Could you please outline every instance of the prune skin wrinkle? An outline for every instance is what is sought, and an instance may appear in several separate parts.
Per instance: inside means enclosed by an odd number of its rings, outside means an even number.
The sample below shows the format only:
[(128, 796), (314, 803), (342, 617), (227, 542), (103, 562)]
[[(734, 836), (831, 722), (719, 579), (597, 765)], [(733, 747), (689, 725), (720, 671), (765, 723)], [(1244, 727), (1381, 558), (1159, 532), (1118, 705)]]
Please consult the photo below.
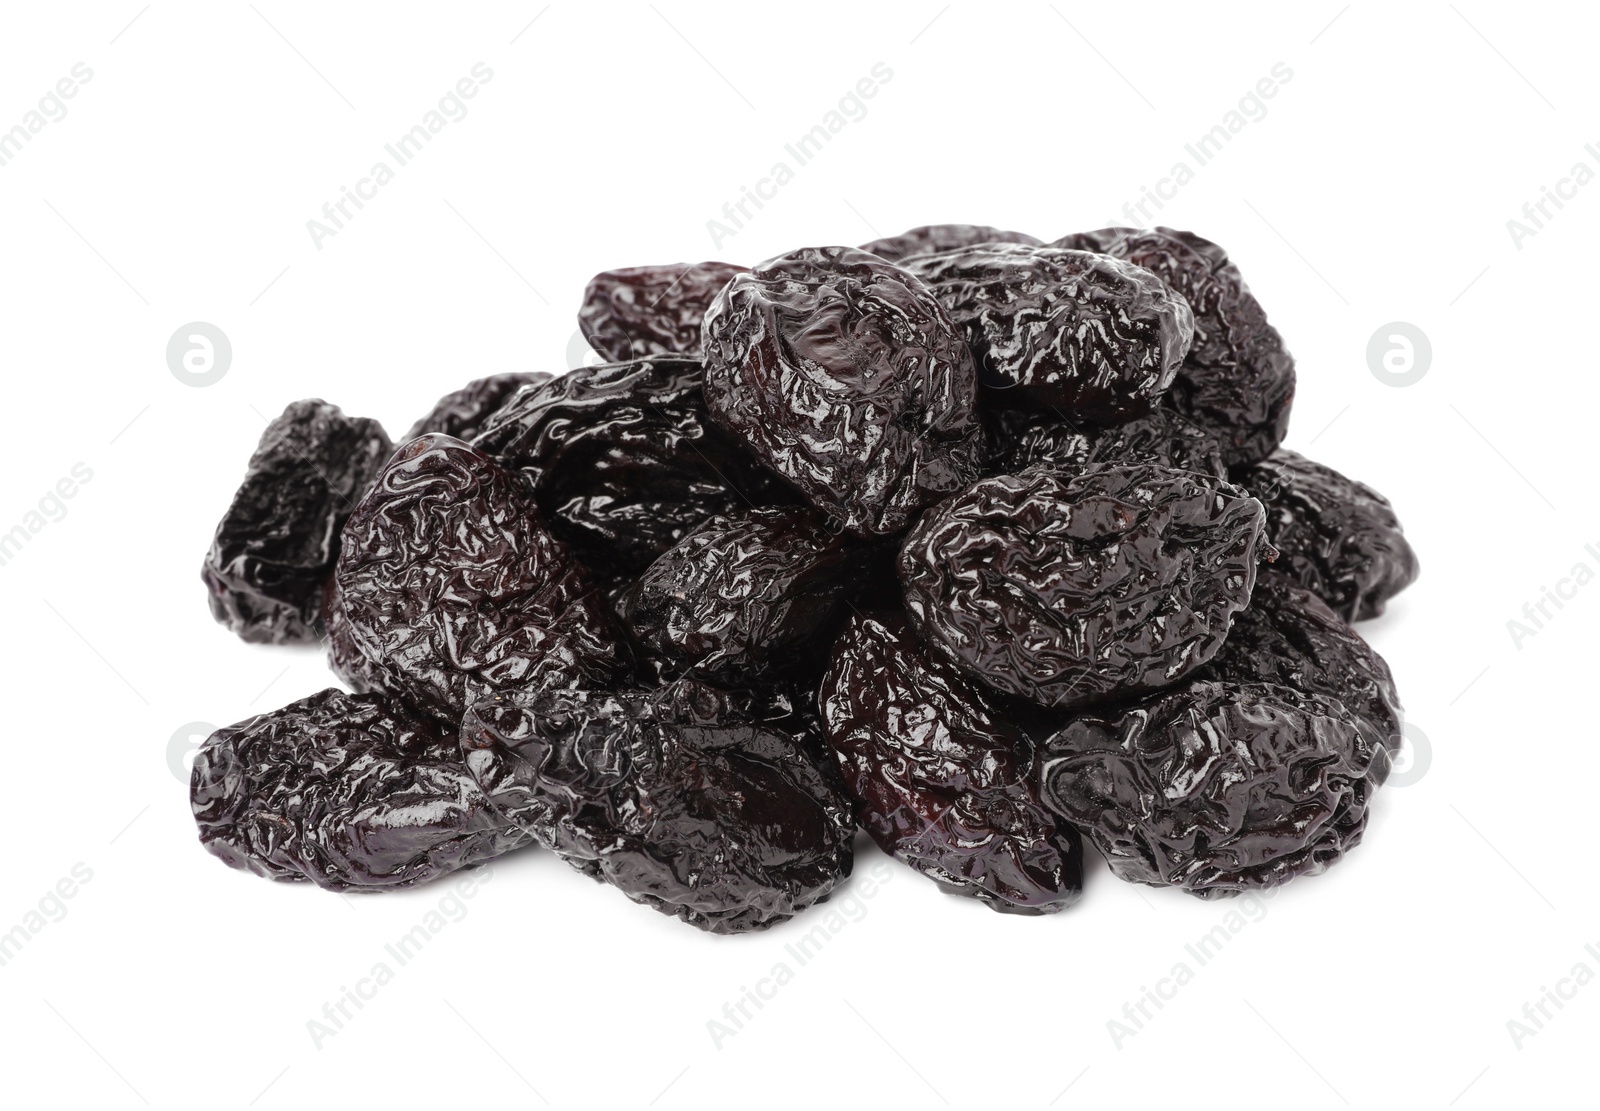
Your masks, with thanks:
[(1222, 647), (1232, 616), (1249, 602), (1259, 561), (1270, 553), (1263, 541), (1264, 512), (1261, 504), (1236, 487), (1195, 473), (1145, 465), (1104, 468), (1071, 477), (1046, 466), (982, 480), (923, 517), (905, 540), (898, 565), (910, 621), (935, 652), (993, 689), (1049, 707), (1070, 708), (1166, 687), (1205, 664)]
[(876, 256), (848, 247), (808, 248), (772, 259), (731, 280), (705, 315), (705, 401), (714, 419), (810, 502), (860, 536), (900, 533), (922, 511), (977, 478), (982, 466), (982, 430), (976, 414), (976, 378), (970, 351), (936, 298), (919, 279)]
[(1054, 411), (992, 410), (986, 414), (990, 474), (1012, 474), (1036, 465), (1047, 465), (1068, 473), (1078, 473), (1099, 467), (1155, 464), (1177, 470), (1189, 470), (1225, 481), (1229, 476), (1216, 435), (1168, 408), (1158, 407), (1141, 417), (1107, 427), (1067, 420)]
[(1359, 843), (1366, 826), (1371, 795), (1389, 771), (1389, 750), (1341, 700), (1265, 683), (1201, 681), (1187, 682), (1131, 705), (1085, 712), (1042, 744), (1041, 795), (1046, 805), (1091, 838), (1117, 876), (1135, 883), (1176, 887), (1205, 899), (1280, 885), (1298, 876), (1318, 874)]
[(1040, 240), (1025, 233), (1003, 230), (986, 225), (937, 224), (915, 227), (897, 236), (881, 238), (862, 245), (860, 249), (896, 263), (910, 257), (987, 243), (1018, 243), (1036, 246), (1042, 245)]
[(1226, 461), (1231, 467), (1265, 458), (1277, 448), (1286, 435), (1296, 383), (1295, 363), (1234, 263), (1220, 246), (1193, 233), (1167, 228), (1135, 229), (1114, 227), (1064, 237), (1052, 245), (1113, 255), (1153, 272), (1188, 303), (1194, 313), (1194, 342), (1165, 398), (1166, 403), (1218, 434)]
[(799, 500), (780, 479), (760, 465), (738, 440), (715, 426), (702, 398), (702, 363), (686, 356), (665, 357), (582, 368), (542, 385), (520, 391), (493, 416), (473, 444), (519, 473), (531, 490), (552, 532), (570, 547), (608, 589), (629, 582), (709, 517)]
[(328, 690), (217, 731), (198, 749), (191, 774), (191, 802), (204, 847), (228, 865), (276, 880), (307, 881), (330, 890), (378, 890), (407, 887), (531, 844), (533, 839), (500, 816), (467, 773), (455, 736), (380, 696)]
[(701, 348), (701, 325), (706, 310), (727, 281), (747, 268), (724, 262), (702, 262), (625, 268), (601, 272), (588, 283), (578, 317), (581, 332), (592, 348), (608, 361), (620, 362), (676, 353), (699, 356)]
[(928, 654), (899, 613), (854, 616), (838, 640), (819, 695), (825, 740), (859, 809), (859, 821), (880, 847), (952, 893), (976, 898), (995, 910), (1021, 914), (1053, 913), (1073, 904), (1081, 894), (1083, 855), (1079, 834), (1044, 808), (1038, 798), (1030, 742), (981, 689), (952, 666)]
[(1053, 408), (1070, 419), (1112, 424), (1147, 413), (1170, 385), (1191, 344), (1194, 320), (1186, 302), (1151, 272), (1126, 261), (1091, 252), (1012, 244), (985, 244), (906, 259), (904, 266), (925, 281), (962, 331), (975, 357), (986, 407)]
[(1388, 500), (1371, 488), (1287, 449), (1280, 449), (1265, 461), (1233, 469), (1234, 480), (1252, 491), (1267, 507), (1267, 534), (1281, 554), (1275, 566), (1320, 597), (1349, 622), (1380, 616), (1390, 599), (1411, 584), (1419, 574), (1419, 562)]
[(583, 873), (615, 886), (630, 898), (711, 933), (738, 933), (770, 927), (828, 896), (851, 871), (853, 826), (851, 806), (808, 755), (804, 741), (777, 723), (744, 713), (737, 697), (690, 679), (653, 691), (554, 691), (494, 698), (474, 705), (463, 725), (462, 742), (468, 768), (501, 813)]
[(346, 416), (338, 407), (317, 399), (293, 402), (264, 431), (242, 483), (217, 528), (202, 571), (212, 615), (246, 641), (262, 643), (313, 643), (323, 632), (320, 617), (322, 586), (333, 570), (345, 521), (393, 449), (379, 422)]
[(488, 419), (522, 387), (543, 384), (554, 377), (544, 372), (498, 374), (473, 380), (463, 387), (440, 398), (431, 411), (413, 425), (404, 438), (409, 440), (425, 434), (440, 432), (468, 442), (476, 436)]
[(442, 434), (428, 434), (402, 446), (349, 519), (336, 575), (350, 635), (386, 689), (453, 730), (470, 703), (495, 692), (547, 685), (609, 684), (627, 662), (605, 600), (570, 551), (547, 531), (534, 504), (516, 478), (476, 448)]

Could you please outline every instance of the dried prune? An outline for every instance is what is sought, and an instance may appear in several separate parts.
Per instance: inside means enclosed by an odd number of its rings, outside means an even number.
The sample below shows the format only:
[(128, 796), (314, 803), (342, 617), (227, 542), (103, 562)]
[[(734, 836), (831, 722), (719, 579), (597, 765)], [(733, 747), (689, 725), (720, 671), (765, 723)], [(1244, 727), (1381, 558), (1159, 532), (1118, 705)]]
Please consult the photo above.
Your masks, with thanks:
[(497, 691), (546, 684), (609, 683), (625, 659), (604, 600), (567, 548), (550, 535), (517, 479), (476, 448), (441, 434), (428, 434), (402, 446), (348, 521), (336, 573), (350, 635), (387, 689), (450, 727), (457, 723), (469, 703)]
[(844, 246), (801, 250), (769, 260), (730, 281), (705, 316), (705, 400), (715, 420), (748, 443), (757, 455), (816, 505), (862, 536), (901, 532), (916, 513), (973, 480), (981, 469), (981, 427), (975, 415), (976, 382), (970, 352), (944, 310), (918, 279), (873, 255)]
[(1193, 681), (1133, 705), (1081, 716), (1042, 744), (1041, 795), (1047, 805), (1091, 837), (1118, 877), (1153, 886), (1174, 886), (1208, 899), (1277, 885), (1297, 876), (1319, 873), (1358, 843), (1366, 825), (1370, 797), (1389, 769), (1389, 753), (1375, 733), (1338, 699), (1275, 685)]
[(1347, 620), (1362, 620), (1382, 614), (1388, 600), (1417, 578), (1419, 563), (1388, 500), (1371, 488), (1289, 450), (1279, 449), (1269, 459), (1233, 470), (1233, 478), (1267, 506), (1267, 537), (1281, 553), (1275, 568), (1292, 576)]
[(327, 660), (330, 670), (355, 693), (377, 692), (385, 693), (385, 678), (376, 665), (366, 657), (350, 629), (335, 575), (330, 575), (323, 587), (321, 616), (324, 628)]
[(995, 689), (1048, 706), (1071, 707), (1166, 686), (1208, 661), (1223, 644), (1232, 615), (1248, 603), (1263, 549), (1263, 506), (1240, 489), (1204, 476), (1146, 465), (1102, 469), (1071, 477), (1046, 467), (984, 479), (923, 517), (904, 542), (899, 563), (908, 614), (933, 649)]
[(772, 509), (711, 519), (649, 566), (623, 602), (628, 625), (645, 654), (662, 662), (664, 675), (692, 674), (732, 682), (750, 682), (787, 671), (819, 671), (849, 591), (862, 569), (853, 542), (815, 509)]
[(985, 225), (937, 224), (916, 227), (896, 236), (877, 239), (862, 245), (860, 249), (895, 263), (912, 256), (944, 251), (985, 243), (1017, 243), (1037, 246), (1042, 245), (1040, 240), (1025, 233), (1004, 230)]
[(700, 355), (703, 314), (729, 279), (747, 268), (722, 261), (615, 269), (597, 274), (588, 284), (578, 316), (580, 330), (592, 348), (610, 363), (642, 359), (667, 354)]
[(338, 407), (317, 399), (293, 402), (266, 428), (252, 457), (245, 478), (217, 528), (202, 571), (213, 616), (247, 641), (268, 643), (313, 642), (321, 633), (319, 614), (322, 586), (333, 570), (345, 521), (393, 449), (379, 422), (346, 416)]
[(197, 751), (191, 775), (191, 804), (205, 848), (231, 866), (278, 880), (308, 880), (323, 888), (372, 890), (411, 886), (533, 843), (531, 838), (496, 812), (467, 771), (454, 735), (441, 734), (433, 724), (378, 696), (327, 690), (213, 733)]
[(1229, 477), (1215, 434), (1167, 408), (1157, 408), (1143, 416), (1107, 427), (1071, 422), (1051, 411), (999, 410), (988, 414), (991, 473), (1016, 473), (1031, 466), (1044, 465), (1073, 474), (1096, 467), (1153, 464), (1177, 470), (1187, 470), (1224, 480)]
[(1294, 362), (1237, 268), (1221, 247), (1192, 233), (1161, 227), (1149, 229), (1112, 228), (1066, 236), (1052, 245), (1113, 255), (1154, 272), (1190, 305), (1194, 315), (1194, 342), (1166, 398), (1167, 403), (1218, 433), (1229, 466), (1265, 458), (1282, 442), (1287, 430), (1295, 386)]
[(1027, 739), (971, 681), (953, 667), (927, 654), (900, 614), (854, 616), (838, 640), (819, 695), (825, 739), (859, 808), (862, 825), (882, 849), (939, 883), (949, 893), (974, 897), (996, 910), (1027, 914), (1053, 913), (1075, 902), (1081, 893), (1083, 856), (1080, 836), (1041, 805), (1033, 778), (1032, 752)]
[(1112, 424), (1147, 412), (1171, 383), (1192, 342), (1193, 320), (1189, 307), (1154, 274), (1129, 262), (1090, 252), (1012, 244), (986, 244), (906, 259), (904, 266), (925, 281), (965, 335), (975, 358), (987, 403), (1017, 407), (1055, 407), (1071, 418)]
[(503, 814), (581, 871), (616, 886), (630, 898), (713, 933), (736, 933), (768, 927), (826, 897), (851, 871), (853, 830), (850, 807), (809, 759), (797, 738), (770, 723), (744, 720), (723, 692), (688, 679), (653, 692), (548, 691), (524, 696), (502, 696), (473, 705), (463, 725), (462, 744), (469, 770)]
[(581, 368), (536, 388), (519, 392), (490, 422), (474, 443), (510, 467), (520, 469), (555, 535), (575, 549), (581, 561), (609, 585), (632, 579), (708, 517), (796, 499), (783, 483), (759, 466), (744, 447), (712, 424), (701, 395), (701, 363), (683, 356)]
[(544, 372), (513, 372), (478, 378), (461, 388), (441, 397), (432, 410), (412, 426), (404, 439), (409, 440), (428, 433), (442, 433), (467, 442), (476, 436), (487, 420), (522, 387), (543, 384), (554, 376)]
[(1235, 684), (1268, 683), (1338, 699), (1369, 725), (1377, 741), (1397, 753), (1401, 742), (1401, 705), (1389, 667), (1367, 642), (1324, 602), (1282, 572), (1262, 570), (1248, 606), (1236, 614), (1225, 645), (1200, 674), (1205, 678)]

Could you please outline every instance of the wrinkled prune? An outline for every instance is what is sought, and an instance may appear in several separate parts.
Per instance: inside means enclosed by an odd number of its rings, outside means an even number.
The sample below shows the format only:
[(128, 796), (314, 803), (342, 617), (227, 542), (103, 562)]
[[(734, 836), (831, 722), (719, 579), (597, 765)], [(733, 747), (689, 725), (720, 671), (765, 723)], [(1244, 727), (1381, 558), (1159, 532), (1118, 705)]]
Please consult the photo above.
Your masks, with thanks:
[(202, 571), (213, 616), (247, 641), (271, 643), (312, 642), (320, 635), (321, 590), (338, 556), (341, 531), (349, 514), (393, 450), (388, 436), (376, 421), (346, 416), (337, 406), (314, 399), (293, 402), (267, 427), (249, 463), (246, 476), (218, 526)]
[(1121, 258), (1155, 273), (1190, 305), (1194, 315), (1194, 342), (1166, 398), (1169, 404), (1218, 433), (1229, 466), (1267, 457), (1286, 435), (1295, 386), (1294, 361), (1223, 248), (1192, 233), (1159, 227), (1150, 229), (1112, 228), (1066, 236), (1052, 246), (1093, 251)]
[(644, 359), (667, 354), (700, 355), (703, 314), (733, 275), (746, 272), (745, 267), (722, 262), (703, 262), (695, 264), (656, 265), (606, 271), (596, 275), (588, 284), (578, 316), (580, 330), (592, 348), (610, 363)]
[(580, 870), (617, 887), (634, 900), (713, 933), (736, 933), (772, 926), (824, 898), (851, 872), (853, 828), (849, 806), (806, 755), (798, 739), (771, 724), (742, 720), (724, 693), (692, 680), (651, 692), (550, 691), (477, 703), (466, 717), (461, 741), (470, 771), (502, 813)]
[(1171, 383), (1190, 346), (1194, 322), (1188, 306), (1155, 275), (1126, 261), (1082, 251), (1011, 244), (987, 244), (906, 259), (905, 267), (925, 281), (965, 335), (975, 358), (987, 401), (995, 405), (1055, 407), (1071, 418), (1112, 424), (1147, 412)]
[(712, 424), (701, 395), (701, 363), (683, 356), (580, 368), (537, 388), (519, 392), (490, 422), (474, 444), (522, 473), (555, 535), (573, 548), (582, 562), (609, 585), (630, 580), (707, 518), (794, 499), (786, 486), (760, 467), (742, 445)]
[(197, 751), (191, 775), (191, 802), (204, 847), (229, 865), (277, 880), (306, 880), (330, 890), (408, 887), (530, 844), (532, 838), (497, 814), (465, 768), (456, 738), (378, 696), (328, 690), (215, 732)]
[(938, 302), (918, 279), (873, 255), (847, 247), (805, 249), (771, 259), (728, 283), (705, 317), (705, 398), (713, 417), (817, 506), (860, 535), (902, 532), (916, 513), (972, 481), (981, 470), (981, 428), (975, 415), (976, 383), (970, 351)]
[(1096, 467), (1153, 464), (1176, 470), (1186, 470), (1223, 480), (1229, 478), (1215, 434), (1167, 408), (1159, 408), (1124, 423), (1106, 427), (1071, 422), (1050, 411), (998, 410), (988, 416), (991, 473), (1016, 473), (1031, 466), (1044, 465), (1073, 474)]
[(1418, 561), (1389, 502), (1382, 495), (1331, 468), (1281, 448), (1268, 459), (1233, 471), (1233, 478), (1267, 506), (1267, 537), (1281, 553), (1275, 568), (1292, 576), (1347, 620), (1362, 620), (1382, 614), (1388, 600), (1413, 582), (1419, 571)]
[(628, 625), (646, 655), (662, 662), (666, 675), (692, 674), (732, 682), (749, 682), (787, 671), (819, 671), (849, 590), (862, 568), (854, 544), (815, 509), (760, 509), (735, 517), (711, 519), (649, 566), (627, 596), (624, 605)]
[(1175, 886), (1203, 898), (1231, 895), (1321, 872), (1359, 842), (1365, 827), (1370, 797), (1389, 769), (1389, 755), (1381, 740), (1337, 699), (1274, 685), (1189, 681), (1135, 705), (1082, 716), (1042, 744), (1041, 794), (1045, 804), (1089, 835), (1121, 879), (1156, 886)]
[(995, 910), (1035, 914), (1059, 911), (1081, 895), (1083, 855), (1079, 835), (1041, 806), (1032, 777), (1032, 757), (1027, 738), (990, 704), (989, 698), (955, 668), (926, 654), (902, 616), (854, 616), (839, 639), (819, 696), (825, 739), (838, 763), (848, 790), (861, 806), (860, 822), (881, 848), (954, 893), (978, 898)]
[(923, 517), (904, 542), (899, 564), (908, 615), (930, 645), (965, 671), (1001, 691), (1048, 706), (1077, 706), (1167, 686), (1209, 660), (1223, 644), (1232, 615), (1248, 603), (1261, 556), (1264, 513), (1261, 504), (1236, 487), (1197, 475), (1149, 465), (1111, 468), (1068, 477), (1047, 467), (982, 480)]
[(937, 224), (915, 227), (897, 236), (881, 238), (862, 245), (860, 249), (897, 263), (906, 258), (918, 255), (945, 251), (986, 243), (1016, 243), (1036, 246), (1043, 245), (1040, 240), (1025, 233), (1004, 230), (985, 225)]
[(553, 376), (544, 372), (498, 374), (473, 380), (463, 387), (440, 398), (431, 411), (412, 426), (404, 439), (409, 440), (430, 433), (442, 433), (464, 441), (469, 441), (478, 434), (487, 420), (521, 388), (550, 381)]
[(1204, 678), (1238, 685), (1268, 683), (1338, 699), (1370, 726), (1377, 742), (1398, 753), (1401, 740), (1401, 705), (1389, 667), (1367, 642), (1323, 601), (1284, 574), (1264, 569), (1259, 575), (1248, 607), (1236, 614), (1225, 645), (1200, 674)]
[(568, 549), (550, 535), (516, 478), (477, 449), (441, 434), (428, 434), (402, 446), (348, 521), (336, 575), (351, 638), (388, 690), (452, 728), (472, 701), (502, 690), (550, 684), (609, 683), (624, 659), (604, 600)]

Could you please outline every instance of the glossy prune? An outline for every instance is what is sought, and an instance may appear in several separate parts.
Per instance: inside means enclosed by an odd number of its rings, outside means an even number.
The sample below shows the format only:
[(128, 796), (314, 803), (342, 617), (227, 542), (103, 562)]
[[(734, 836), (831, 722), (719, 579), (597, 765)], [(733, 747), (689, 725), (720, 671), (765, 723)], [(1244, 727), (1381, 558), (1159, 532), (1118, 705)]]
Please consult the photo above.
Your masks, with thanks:
[(1102, 469), (1071, 477), (1046, 467), (984, 479), (923, 517), (904, 542), (899, 567), (911, 622), (932, 648), (972, 676), (999, 690), (1046, 706), (1071, 707), (1164, 687), (1202, 665), (1222, 647), (1232, 615), (1248, 603), (1263, 548), (1263, 507), (1240, 489), (1197, 474), (1147, 465)]
[(1040, 465), (1075, 474), (1095, 467), (1152, 464), (1176, 470), (1186, 470), (1222, 480), (1229, 478), (1217, 437), (1209, 431), (1167, 408), (1157, 408), (1143, 416), (1109, 427), (1070, 422), (1052, 412), (997, 410), (988, 417), (991, 473), (1014, 474), (1031, 466)]
[(191, 802), (204, 847), (231, 866), (276, 880), (307, 881), (332, 890), (374, 890), (411, 886), (533, 843), (531, 838), (499, 815), (467, 772), (455, 738), (380, 696), (328, 690), (215, 732), (197, 751), (191, 775)]
[(494, 692), (546, 685), (609, 684), (625, 660), (604, 600), (569, 550), (550, 535), (517, 479), (477, 449), (441, 434), (429, 434), (403, 445), (348, 521), (336, 574), (351, 637), (387, 690), (453, 728), (469, 704)]
[(688, 674), (731, 682), (749, 682), (787, 671), (820, 670), (847, 595), (861, 568), (854, 544), (815, 509), (758, 509), (738, 516), (712, 518), (650, 565), (623, 601), (628, 625), (645, 654), (660, 662), (666, 675)]
[(1043, 244), (1040, 240), (1025, 233), (1004, 230), (984, 225), (936, 224), (916, 227), (896, 236), (877, 239), (861, 245), (860, 249), (895, 263), (912, 256), (938, 252), (987, 243), (1017, 243), (1038, 246)]
[(476, 436), (488, 419), (522, 387), (543, 384), (554, 376), (544, 372), (513, 372), (478, 378), (461, 388), (441, 397), (432, 410), (413, 425), (404, 438), (408, 440), (430, 433), (442, 433), (464, 441), (469, 441)]
[(536, 388), (522, 391), (497, 413), (473, 443), (523, 475), (554, 534), (574, 549), (580, 560), (608, 585), (630, 581), (707, 518), (795, 500), (785, 485), (761, 468), (738, 441), (713, 425), (701, 395), (701, 363), (685, 356), (581, 368)]
[(591, 347), (610, 363), (644, 359), (668, 354), (700, 355), (701, 327), (705, 312), (725, 284), (735, 275), (746, 272), (746, 268), (723, 261), (634, 267), (601, 272), (589, 281), (578, 316), (580, 330)]
[(213, 617), (247, 641), (267, 643), (310, 642), (320, 635), (321, 590), (334, 566), (345, 521), (393, 449), (379, 422), (346, 416), (336, 405), (312, 399), (294, 402), (266, 428), (250, 460), (246, 476), (218, 526), (202, 571)]
[(1194, 341), (1165, 401), (1197, 422), (1215, 430), (1222, 441), (1225, 460), (1230, 466), (1265, 458), (1282, 442), (1287, 430), (1295, 386), (1295, 363), (1238, 270), (1221, 247), (1192, 233), (1159, 227), (1148, 229), (1112, 228), (1066, 236), (1052, 246), (1093, 251), (1124, 259), (1155, 273), (1190, 305), (1194, 315)]
[(488, 700), (474, 705), (463, 725), (462, 745), (470, 772), (504, 815), (578, 870), (617, 887), (629, 898), (712, 933), (738, 933), (772, 926), (826, 897), (851, 871), (853, 829), (850, 806), (809, 759), (800, 740), (772, 723), (744, 719), (727, 695), (690, 679), (653, 692), (552, 691)]
[(1016, 407), (1052, 407), (1071, 419), (1113, 424), (1147, 412), (1167, 389), (1190, 347), (1194, 320), (1187, 304), (1152, 273), (1130, 263), (1090, 252), (1012, 244), (986, 244), (905, 259), (906, 268), (924, 280), (965, 336), (976, 361), (986, 404)]
[(970, 482), (981, 471), (981, 428), (975, 415), (976, 383), (970, 351), (936, 299), (919, 280), (874, 255), (846, 247), (822, 247), (781, 255), (730, 281), (705, 316), (705, 400), (716, 422), (748, 443), (756, 455), (816, 505), (861, 536), (902, 532), (917, 513)]
[(1372, 793), (1388, 772), (1390, 756), (1382, 741), (1338, 699), (1275, 685), (1193, 681), (1134, 704), (1082, 715), (1042, 744), (1041, 796), (1050, 808), (1090, 836), (1119, 878), (1153, 886), (1175, 886), (1205, 899), (1275, 886), (1298, 876), (1318, 874), (1361, 841)]
[(1413, 582), (1419, 571), (1418, 561), (1388, 500), (1371, 488), (1289, 450), (1279, 449), (1269, 459), (1233, 470), (1233, 480), (1251, 491), (1267, 507), (1267, 536), (1281, 555), (1274, 566), (1313, 592), (1349, 622), (1381, 615), (1388, 600)]
[(1079, 834), (1048, 812), (1038, 800), (1028, 740), (971, 681), (950, 665), (927, 654), (900, 615), (854, 616), (839, 639), (819, 696), (825, 739), (861, 812), (860, 822), (881, 848), (937, 882), (949, 893), (974, 897), (996, 910), (1027, 914), (1054, 913), (1075, 902), (1081, 894), (1083, 855)]

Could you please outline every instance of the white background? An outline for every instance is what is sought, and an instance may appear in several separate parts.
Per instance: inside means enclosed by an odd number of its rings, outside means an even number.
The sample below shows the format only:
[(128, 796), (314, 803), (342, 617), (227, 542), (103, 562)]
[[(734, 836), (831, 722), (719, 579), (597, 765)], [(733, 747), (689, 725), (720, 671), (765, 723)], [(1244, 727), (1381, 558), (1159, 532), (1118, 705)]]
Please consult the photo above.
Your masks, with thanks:
[[(131, 1), (100, 5), (8, 4), (0, 23), (0, 129), (19, 122), (80, 61), (93, 76), (0, 172), (0, 305), (7, 412), (0, 532), (17, 524), (80, 462), (93, 476), (0, 572), (7, 724), (0, 931), (21, 923), (77, 864), (92, 873), (0, 971), (0, 1098), (10, 1106), (571, 1106), (972, 1105), (997, 1093), (1008, 1106), (1500, 1106), (1591, 1091), (1600, 986), (1587, 985), (1518, 1047), (1506, 1024), (1581, 961), (1600, 974), (1600, 897), (1593, 878), (1597, 585), (1586, 584), (1518, 645), (1506, 625), (1581, 562), (1600, 570), (1594, 491), (1595, 253), (1600, 183), (1587, 184), (1519, 245), (1506, 224), (1581, 161), (1600, 170), (1593, 26), (1574, 5), (1265, 5), (1201, 11), (1178, 5), (695, 5), (497, 4), (470, 9)], [(718, 1048), (706, 1025), (783, 959), (806, 925), (736, 939), (709, 937), (627, 901), (535, 851), (503, 862), (464, 900), (449, 885), (365, 899), (270, 883), (227, 869), (200, 849), (168, 741), (186, 722), (229, 723), (329, 685), (318, 652), (246, 646), (209, 620), (197, 568), (265, 420), (295, 398), (321, 395), (400, 434), (442, 392), (489, 371), (565, 368), (584, 281), (603, 267), (710, 258), (750, 263), (797, 246), (857, 242), (930, 221), (976, 221), (1053, 237), (1106, 224), (1160, 179), (1279, 62), (1293, 77), (1149, 220), (1197, 230), (1228, 247), (1298, 358), (1300, 383), (1289, 443), (1389, 494), (1422, 558), (1423, 578), (1363, 631), (1391, 662), (1428, 762), (1379, 798), (1365, 845), (1327, 875), (1290, 886), (1203, 968), (1184, 949), (1238, 908), (1118, 883), (1096, 860), (1080, 905), (1050, 919), (1001, 917), (896, 867), (828, 947)], [(494, 74), (456, 119), (319, 250), (306, 226), (480, 61)], [(878, 63), (893, 73), (853, 121), (733, 236), (714, 246), (707, 226)], [(319, 1048), (306, 1027), (441, 903), (459, 916)], [(207, 389), (180, 383), (163, 357), (169, 336), (189, 321), (213, 322), (232, 339), (232, 367)], [(1395, 320), (1429, 335), (1433, 362), (1420, 383), (1395, 389), (1368, 370), (1368, 339)], [(1115, 1043), (1106, 1025), (1183, 960), (1195, 975), (1136, 1035)], [(857, 882), (884, 859), (865, 848)]]

